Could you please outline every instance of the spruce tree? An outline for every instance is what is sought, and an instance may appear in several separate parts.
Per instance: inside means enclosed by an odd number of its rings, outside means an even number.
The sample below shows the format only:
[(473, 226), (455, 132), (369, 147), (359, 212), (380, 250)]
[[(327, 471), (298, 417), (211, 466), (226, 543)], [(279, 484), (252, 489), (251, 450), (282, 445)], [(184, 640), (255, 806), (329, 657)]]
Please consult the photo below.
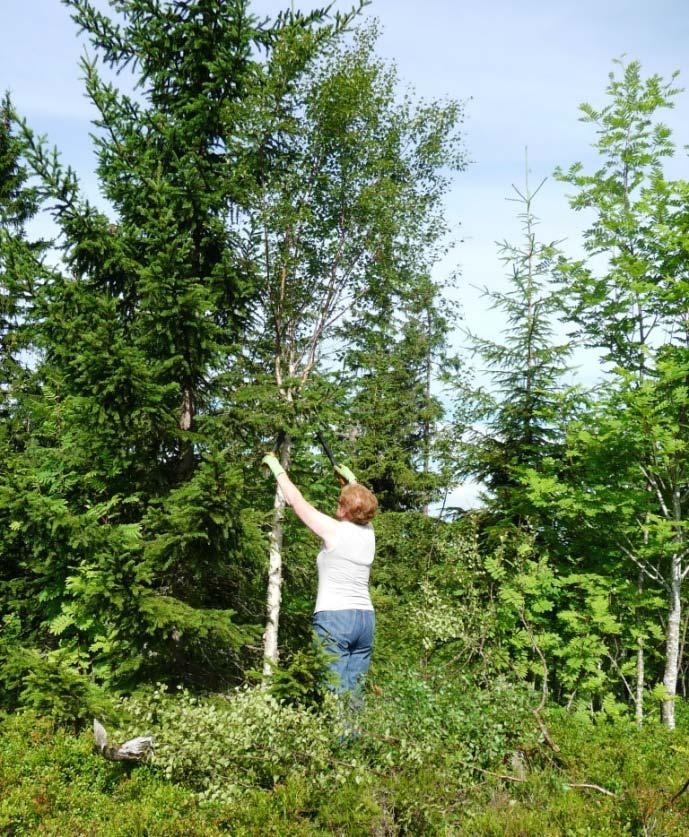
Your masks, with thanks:
[(500, 245), (500, 257), (509, 270), (510, 288), (505, 292), (486, 290), (485, 295), (506, 318), (504, 340), (500, 343), (470, 334), (473, 346), (492, 385), (494, 391), (478, 393), (474, 433), (467, 450), (467, 471), (484, 483), (490, 492), (485, 498), (499, 520), (519, 526), (527, 523), (530, 511), (526, 494), (520, 483), (523, 468), (539, 468), (544, 458), (559, 458), (562, 439), (562, 412), (566, 405), (563, 381), (571, 348), (569, 344), (557, 345), (553, 339), (555, 322), (560, 309), (560, 302), (552, 282), (558, 258), (557, 242), (541, 243), (536, 236), (537, 219), (533, 210), (533, 202), (544, 181), (532, 192), (529, 185), (527, 164), (523, 190), (513, 186), (516, 201), (522, 208), (519, 214), (524, 238), (520, 246), (504, 242)]
[(449, 351), (448, 344), (458, 310), (443, 295), (443, 287), (428, 274), (405, 277), (393, 269), (391, 282), (374, 288), (349, 327), (351, 340), (343, 355), (344, 375), (348, 382), (347, 420), (342, 430), (357, 474), (373, 489), (384, 511), (424, 511), (452, 486), (458, 442), (457, 432), (446, 413), (447, 388), (453, 390), (462, 371), (458, 361)]
[[(25, 146), (15, 124), (15, 113), (8, 95), (0, 106), (0, 453), (3, 462), (2, 482), (11, 482), (17, 460), (30, 441), (32, 430), (32, 405), (36, 390), (30, 367), (35, 358), (35, 346), (32, 339), (35, 301), (48, 271), (43, 263), (47, 242), (30, 240), (26, 228), (39, 209), (39, 198), (35, 187), (30, 184), (24, 157)], [(37, 592), (32, 585), (32, 574), (24, 563), (21, 552), (13, 548), (13, 523), (8, 519), (0, 537), (2, 556), (0, 563), (0, 618), (3, 622), (3, 647), (0, 651), (0, 670), (5, 662), (5, 657), (16, 652), (14, 640), (32, 641), (30, 625), (35, 605), (31, 597)]]
[(27, 236), (27, 225), (39, 210), (39, 199), (36, 187), (28, 183), (28, 174), (23, 156), (24, 146), (15, 125), (15, 113), (10, 99), (7, 95), (0, 105), (0, 416), (3, 420), (2, 429), (7, 433), (16, 400), (16, 390), (26, 382), (32, 344), (31, 331), (33, 303), (47, 270), (43, 262), (48, 243), (41, 240), (32, 241)]
[[(285, 14), (272, 24), (258, 22), (245, 3), (199, 0), (159, 3), (131, 0), (114, 3), (117, 21), (98, 11), (86, 0), (66, 0), (77, 25), (87, 33), (99, 59), (114, 71), (132, 70), (136, 90), (128, 93), (103, 79), (96, 59), (83, 61), (86, 89), (99, 114), (94, 128), (99, 186), (112, 209), (100, 212), (84, 197), (77, 176), (25, 126), (28, 162), (41, 181), (40, 195), (51, 202), (60, 233), (63, 269), (51, 276), (38, 300), (41, 401), (35, 408), (32, 443), (19, 457), (2, 487), (2, 517), (12, 533), (9, 547), (26, 567), (39, 602), (30, 619), (50, 644), (60, 644), (100, 677), (123, 684), (142, 677), (181, 678), (218, 685), (237, 673), (239, 646), (253, 635), (259, 612), (250, 606), (257, 578), (262, 576), (259, 521), (244, 513), (243, 432), (223, 408), (239, 343), (258, 287), (243, 220), (283, 140), (278, 101), (265, 102), (277, 89), (288, 92), (330, 31), (322, 12)], [(272, 61), (282, 50), (291, 60)]]

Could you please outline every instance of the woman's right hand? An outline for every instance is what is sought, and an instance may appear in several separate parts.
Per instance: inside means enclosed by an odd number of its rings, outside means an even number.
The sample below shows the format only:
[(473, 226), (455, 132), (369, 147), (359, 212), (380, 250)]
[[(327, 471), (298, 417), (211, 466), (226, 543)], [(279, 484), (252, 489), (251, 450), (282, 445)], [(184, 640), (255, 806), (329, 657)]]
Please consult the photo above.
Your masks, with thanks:
[(285, 471), (277, 457), (272, 453), (268, 453), (264, 455), (261, 464), (271, 471), (276, 480), (280, 475), (285, 473)]

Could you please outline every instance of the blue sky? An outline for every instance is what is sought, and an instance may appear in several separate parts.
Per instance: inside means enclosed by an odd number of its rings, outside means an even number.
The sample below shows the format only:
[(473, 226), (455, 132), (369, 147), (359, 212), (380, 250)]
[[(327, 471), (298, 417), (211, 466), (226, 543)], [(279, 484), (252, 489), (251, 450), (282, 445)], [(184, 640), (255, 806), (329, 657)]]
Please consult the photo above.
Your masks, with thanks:
[[(452, 97), (466, 101), (465, 141), (472, 164), (456, 178), (447, 199), (448, 216), (462, 242), (438, 268), (440, 275), (459, 268), (461, 275), (458, 295), (471, 328), (487, 336), (498, 336), (501, 324), (495, 313), (488, 310), (477, 287), (504, 287), (504, 271), (497, 254), (496, 241), (520, 236), (513, 203), (506, 201), (513, 183), (523, 183), (524, 150), (527, 145), (532, 184), (579, 159), (593, 167), (591, 127), (578, 122), (577, 106), (582, 100), (601, 105), (613, 59), (623, 55), (640, 61), (646, 74), (681, 72), (679, 84), (689, 86), (689, 4), (686, 0), (541, 0), (466, 2), (459, 0), (376, 0), (366, 9), (366, 16), (376, 16), (382, 25), (379, 54), (397, 63), (400, 78), (424, 98)], [(98, 198), (88, 137), (92, 108), (82, 94), (78, 61), (85, 45), (59, 0), (3, 0), (0, 40), (0, 88), (11, 90), (16, 105), (38, 132), (46, 133), (80, 174), (82, 184), (93, 200)], [(534, 207), (542, 220), (540, 234), (543, 240), (565, 239), (564, 248), (572, 253), (580, 252), (580, 233), (585, 220), (568, 209), (564, 186), (549, 178)], [(667, 117), (679, 146), (689, 143), (689, 93), (683, 93)], [(255, 13), (271, 15), (290, 3), (273, 0), (255, 0)], [(595, 365), (582, 356), (581, 376), (585, 381), (595, 374)], [(686, 171), (686, 153), (680, 152), (675, 166), (678, 177)], [(295, 0), (293, 6), (307, 10), (320, 4)], [(107, 8), (106, 0), (97, 0), (96, 7)]]

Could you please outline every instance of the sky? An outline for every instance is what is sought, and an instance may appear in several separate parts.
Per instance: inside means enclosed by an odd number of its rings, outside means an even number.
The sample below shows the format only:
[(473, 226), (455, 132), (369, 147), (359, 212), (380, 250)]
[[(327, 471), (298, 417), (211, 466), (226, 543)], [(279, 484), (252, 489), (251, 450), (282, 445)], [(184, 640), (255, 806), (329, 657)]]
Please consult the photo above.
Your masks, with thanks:
[[(363, 14), (380, 20), (379, 55), (397, 64), (401, 82), (426, 99), (458, 99), (465, 103), (464, 141), (471, 164), (454, 178), (446, 200), (447, 216), (459, 243), (437, 268), (438, 279), (459, 271), (457, 295), (465, 314), (453, 339), (459, 351), (464, 351), (463, 324), (488, 338), (498, 338), (502, 324), (498, 315), (488, 307), (480, 289), (506, 287), (505, 270), (499, 259), (496, 241), (519, 241), (518, 207), (508, 200), (513, 185), (523, 186), (526, 148), (532, 187), (548, 177), (535, 203), (541, 241), (561, 240), (563, 249), (573, 255), (581, 253), (581, 234), (587, 220), (567, 207), (567, 187), (551, 178), (554, 169), (580, 160), (591, 169), (597, 164), (591, 146), (595, 139), (592, 127), (578, 122), (578, 104), (602, 105), (614, 58), (640, 61), (645, 75), (658, 74), (666, 78), (679, 69), (678, 84), (689, 86), (689, 2), (685, 0), (500, 0), (424, 0), (373, 0)], [(37, 132), (45, 134), (62, 152), (63, 159), (75, 168), (90, 199), (99, 201), (88, 134), (94, 111), (83, 95), (79, 59), (86, 47), (60, 0), (2, 0), (2, 28), (0, 32), (0, 90), (10, 89), (15, 105)], [(678, 148), (689, 143), (689, 93), (683, 93), (665, 120), (673, 129)], [(451, 505), (470, 505), (476, 502), (476, 487), (470, 484), (458, 488), (447, 502)], [(290, 0), (254, 0), (255, 14), (270, 16), (290, 4)], [(595, 358), (579, 356), (579, 376), (585, 384), (596, 377)], [(686, 177), (686, 153), (680, 150), (673, 174)], [(305, 11), (322, 4), (295, 0), (292, 5)], [(350, 2), (337, 2), (334, 8), (349, 9)], [(107, 0), (95, 0), (96, 7), (108, 8)]]

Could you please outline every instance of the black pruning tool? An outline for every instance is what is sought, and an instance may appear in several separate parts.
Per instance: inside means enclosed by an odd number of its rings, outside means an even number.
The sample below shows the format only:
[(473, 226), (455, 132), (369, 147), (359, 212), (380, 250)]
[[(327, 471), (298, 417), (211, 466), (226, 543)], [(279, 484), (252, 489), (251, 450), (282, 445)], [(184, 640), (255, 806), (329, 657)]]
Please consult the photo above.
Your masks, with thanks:
[(356, 482), (354, 476), (348, 468), (345, 468), (337, 462), (321, 430), (317, 430), (316, 436), (323, 450), (335, 471), (337, 478), (341, 486), (344, 486), (352, 482)]

